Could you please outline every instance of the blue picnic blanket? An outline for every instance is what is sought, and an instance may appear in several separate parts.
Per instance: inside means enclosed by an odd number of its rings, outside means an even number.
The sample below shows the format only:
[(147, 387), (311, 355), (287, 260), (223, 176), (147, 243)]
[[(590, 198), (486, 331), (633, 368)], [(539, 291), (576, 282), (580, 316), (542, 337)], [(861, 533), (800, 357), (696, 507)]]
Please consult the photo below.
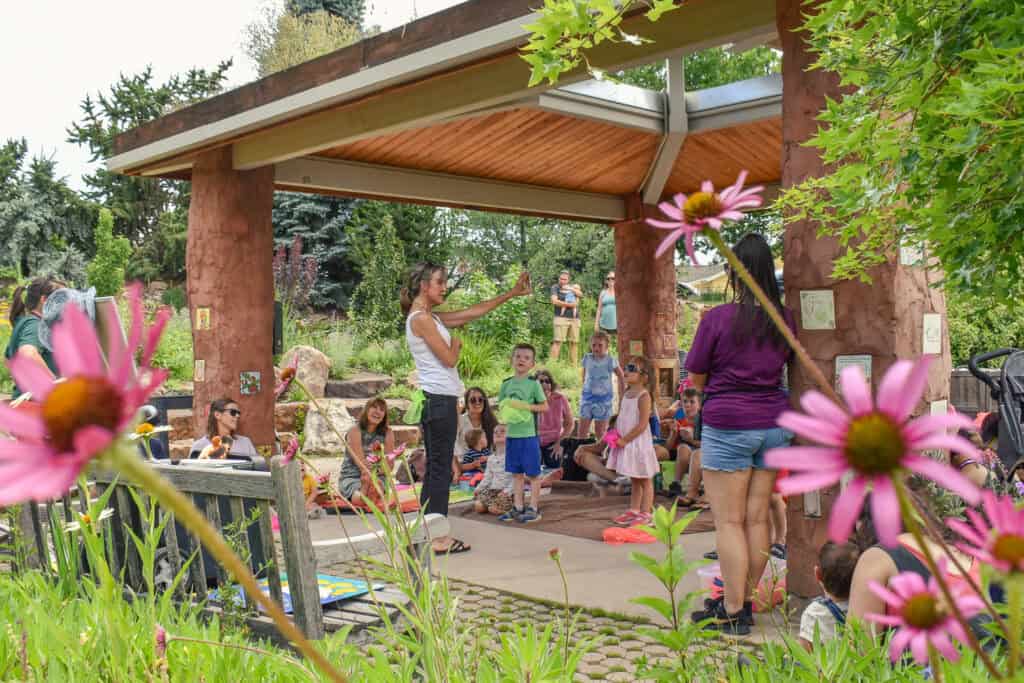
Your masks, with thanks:
[[(317, 574), (321, 606), (363, 595), (369, 593), (369, 587), (366, 581), (322, 574)], [(288, 582), (287, 573), (281, 573), (280, 578), (282, 590), (282, 607), (286, 613), (292, 613), (293, 609)], [(270, 596), (269, 584), (267, 579), (258, 579), (258, 585), (265, 595)], [(241, 586), (237, 585), (233, 587), (242, 605), (246, 605), (246, 597)], [(212, 601), (220, 602), (220, 589), (209, 592), (209, 597)], [(375, 584), (374, 588), (381, 588)]]

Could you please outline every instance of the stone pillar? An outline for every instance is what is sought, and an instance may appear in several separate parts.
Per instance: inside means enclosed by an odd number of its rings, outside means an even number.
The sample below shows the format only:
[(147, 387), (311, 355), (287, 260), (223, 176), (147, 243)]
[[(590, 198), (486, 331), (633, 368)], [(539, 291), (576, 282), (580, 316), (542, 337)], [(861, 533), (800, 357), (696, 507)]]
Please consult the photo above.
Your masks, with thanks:
[(187, 290), (192, 326), (195, 366), (194, 389), (194, 421), (197, 433), (206, 433), (206, 410), (212, 400), (225, 397), (237, 400), (243, 413), (239, 430), (259, 447), (274, 445), (274, 371), (272, 357), (272, 337), (274, 313), (274, 289), (272, 267), (273, 233), (271, 221), (273, 194), (273, 167), (241, 172), (233, 170), (231, 147), (201, 153), (193, 168), (187, 244)]
[(678, 351), (676, 325), (676, 279), (673, 252), (668, 252), (655, 261), (654, 254), (665, 233), (644, 224), (644, 217), (661, 215), (655, 207), (643, 207), (636, 201), (631, 212), (636, 218), (615, 225), (615, 257), (618, 346), (620, 362), (632, 355), (630, 351), (631, 342), (641, 342), (643, 354), (652, 369), (649, 385), (656, 402), (670, 401), (678, 382)]
[[(929, 287), (926, 274), (921, 266), (900, 265), (897, 258), (871, 271), (872, 284), (831, 279), (832, 261), (843, 249), (833, 238), (817, 238), (817, 224), (806, 220), (788, 224), (784, 238), (784, 274), (786, 302), (800, 322), (798, 336), (827, 378), (834, 379), (837, 355), (870, 355), (872, 383), (876, 390), (881, 376), (896, 360), (915, 358), (923, 354), (923, 326), (925, 314), (939, 314), (942, 324), (939, 360), (933, 366), (929, 386), (919, 412), (943, 408), (940, 402), (948, 399), (951, 368), (943, 293)], [(834, 74), (806, 70), (813, 60), (801, 35), (793, 30), (802, 24), (802, 14), (814, 9), (800, 0), (777, 0), (777, 26), (783, 50), (783, 136), (782, 183), (785, 188), (827, 171), (815, 148), (801, 146), (817, 130), (816, 114), (824, 108), (825, 97), (837, 99), (842, 95)], [(821, 593), (812, 573), (819, 547), (826, 539), (829, 512), (838, 488), (820, 494), (820, 516), (809, 517), (807, 504), (814, 504), (814, 494), (789, 498), (788, 557), (788, 584), (790, 591), (805, 597)], [(835, 329), (805, 329), (801, 308), (801, 291), (820, 290), (832, 292), (835, 311)], [(813, 385), (799, 366), (790, 367), (790, 385), (794, 399)]]

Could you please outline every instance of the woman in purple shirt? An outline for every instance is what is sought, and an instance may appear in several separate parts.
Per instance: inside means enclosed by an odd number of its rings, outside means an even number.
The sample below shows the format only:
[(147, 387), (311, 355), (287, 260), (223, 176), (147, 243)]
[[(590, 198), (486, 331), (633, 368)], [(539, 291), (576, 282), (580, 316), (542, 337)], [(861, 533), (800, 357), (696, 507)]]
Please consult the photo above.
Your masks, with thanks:
[[(731, 270), (729, 280), (733, 293), (733, 302), (714, 307), (702, 318), (685, 364), (696, 389), (704, 391), (702, 447), (704, 488), (713, 512), (724, 590), (723, 598), (707, 602), (706, 609), (692, 614), (694, 621), (713, 618), (712, 627), (733, 635), (747, 635), (753, 622), (751, 596), (765, 569), (770, 547), (769, 505), (776, 472), (765, 468), (764, 455), (768, 449), (788, 445), (793, 435), (775, 425), (780, 414), (790, 406), (788, 396), (782, 387), (782, 372), (792, 352), (743, 281)], [(793, 316), (782, 305), (769, 244), (760, 235), (748, 234), (733, 248), (737, 256), (793, 328)]]

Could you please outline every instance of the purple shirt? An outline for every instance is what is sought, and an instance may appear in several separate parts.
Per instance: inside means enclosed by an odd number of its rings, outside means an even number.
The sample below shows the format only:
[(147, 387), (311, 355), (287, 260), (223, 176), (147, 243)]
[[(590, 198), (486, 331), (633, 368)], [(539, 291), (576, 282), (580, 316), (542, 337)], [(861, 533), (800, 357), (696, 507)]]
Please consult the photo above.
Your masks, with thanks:
[[(735, 343), (733, 335), (733, 321), (739, 309), (739, 304), (724, 304), (711, 309), (701, 320), (692, 345), (686, 356), (685, 366), (689, 372), (708, 375), (702, 412), (703, 423), (717, 429), (734, 430), (763, 429), (775, 427), (778, 416), (789, 407), (789, 397), (782, 387), (782, 368), (793, 354), (788, 346), (777, 347), (768, 340), (752, 339), (741, 346)], [(784, 314), (791, 328), (795, 330), (795, 321), (788, 309)]]

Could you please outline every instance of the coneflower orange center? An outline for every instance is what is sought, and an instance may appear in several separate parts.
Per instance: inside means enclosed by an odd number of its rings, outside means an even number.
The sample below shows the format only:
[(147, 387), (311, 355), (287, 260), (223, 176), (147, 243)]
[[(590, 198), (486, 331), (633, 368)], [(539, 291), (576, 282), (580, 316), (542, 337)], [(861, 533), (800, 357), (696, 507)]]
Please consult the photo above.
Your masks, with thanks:
[(996, 538), (992, 548), (992, 555), (999, 560), (1011, 563), (1012, 565), (1019, 566), (1024, 560), (1024, 536), (1008, 533), (1003, 533)]
[(849, 426), (846, 441), (845, 456), (849, 464), (861, 474), (869, 475), (889, 473), (898, 468), (907, 449), (899, 426), (888, 416), (878, 413), (872, 413), (854, 418)]
[(945, 608), (936, 597), (928, 593), (920, 593), (907, 600), (902, 609), (902, 617), (907, 624), (913, 627), (921, 629), (929, 629), (941, 623), (947, 616)]
[(74, 436), (78, 430), (88, 426), (97, 426), (113, 432), (117, 429), (122, 414), (123, 400), (121, 394), (105, 378), (76, 376), (55, 385), (42, 404), (41, 413), (53, 446), (60, 452), (67, 452), (73, 449)]
[(296, 372), (295, 368), (291, 367), (286, 367), (281, 371), (280, 376), (280, 382), (290, 382), (294, 379)]
[(722, 202), (717, 194), (704, 192), (698, 192), (689, 196), (684, 205), (684, 217), (687, 222), (691, 223), (699, 219), (706, 218), (719, 215), (723, 209)]
[(143, 422), (136, 427), (135, 432), (140, 435), (148, 435), (153, 433), (154, 429), (153, 425), (149, 423)]

